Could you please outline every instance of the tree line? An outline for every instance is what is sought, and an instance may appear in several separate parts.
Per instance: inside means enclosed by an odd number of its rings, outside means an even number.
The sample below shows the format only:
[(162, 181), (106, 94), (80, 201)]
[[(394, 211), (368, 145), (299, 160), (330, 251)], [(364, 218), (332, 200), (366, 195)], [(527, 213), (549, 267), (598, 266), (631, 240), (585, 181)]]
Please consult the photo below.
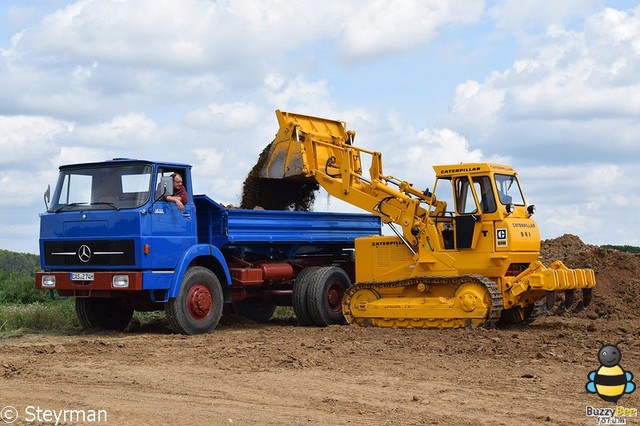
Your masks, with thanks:
[(34, 280), (35, 274), (40, 268), (39, 256), (33, 254), (21, 253), (0, 249), (0, 304), (19, 304), (39, 302), (46, 302), (50, 300), (49, 292), (36, 290)]
[(623, 252), (633, 253), (636, 254), (640, 254), (640, 247), (627, 245), (603, 245), (602, 248), (611, 249)]
[(22, 253), (18, 253), (6, 250), (0, 249), (0, 272), (12, 272), (21, 275), (30, 275), (32, 276), (40, 269), (39, 256), (32, 254)]

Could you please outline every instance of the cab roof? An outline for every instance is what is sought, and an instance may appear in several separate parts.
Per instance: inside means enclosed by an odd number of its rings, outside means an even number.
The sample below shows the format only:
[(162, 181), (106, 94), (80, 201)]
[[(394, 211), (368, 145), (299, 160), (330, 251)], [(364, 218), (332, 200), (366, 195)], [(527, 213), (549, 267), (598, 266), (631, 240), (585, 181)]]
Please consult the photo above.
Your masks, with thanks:
[(191, 165), (182, 163), (168, 162), (159, 162), (155, 161), (126, 158), (113, 158), (115, 159), (105, 161), (70, 164), (64, 165), (59, 167), (60, 170), (83, 168), (105, 167), (127, 165), (148, 165), (152, 166), (156, 165), (165, 167), (190, 169)]
[(511, 175), (517, 175), (515, 169), (508, 165), (492, 163), (458, 163), (460, 164), (444, 165), (439, 165), (433, 166), (437, 177), (442, 177), (466, 175), (472, 175), (492, 173), (501, 173)]

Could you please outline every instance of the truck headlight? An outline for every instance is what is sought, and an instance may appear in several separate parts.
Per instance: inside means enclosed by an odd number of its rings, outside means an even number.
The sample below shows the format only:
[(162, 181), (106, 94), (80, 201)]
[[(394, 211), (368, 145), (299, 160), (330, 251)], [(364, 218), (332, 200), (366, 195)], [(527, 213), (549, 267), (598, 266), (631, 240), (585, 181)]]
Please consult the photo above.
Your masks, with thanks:
[(117, 288), (127, 288), (129, 285), (129, 276), (127, 275), (114, 275), (112, 281), (112, 287)]
[(55, 275), (43, 275), (41, 279), (41, 286), (44, 288), (54, 288), (56, 284), (56, 279)]

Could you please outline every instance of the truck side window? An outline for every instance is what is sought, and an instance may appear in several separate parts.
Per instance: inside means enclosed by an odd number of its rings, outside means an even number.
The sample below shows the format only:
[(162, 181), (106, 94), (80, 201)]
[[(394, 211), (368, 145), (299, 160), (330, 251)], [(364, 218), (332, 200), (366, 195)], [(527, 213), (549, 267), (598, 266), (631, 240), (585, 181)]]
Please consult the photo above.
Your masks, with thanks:
[[(188, 187), (188, 183), (186, 179), (186, 172), (184, 169), (164, 168), (159, 168), (156, 180), (156, 186), (155, 184), (156, 192), (154, 197), (157, 201), (159, 199), (163, 199), (165, 195), (172, 195), (174, 190), (173, 189), (173, 175), (177, 173), (182, 177), (183, 185), (186, 191)], [(163, 187), (163, 182), (167, 184), (167, 188), (169, 192), (165, 191)]]

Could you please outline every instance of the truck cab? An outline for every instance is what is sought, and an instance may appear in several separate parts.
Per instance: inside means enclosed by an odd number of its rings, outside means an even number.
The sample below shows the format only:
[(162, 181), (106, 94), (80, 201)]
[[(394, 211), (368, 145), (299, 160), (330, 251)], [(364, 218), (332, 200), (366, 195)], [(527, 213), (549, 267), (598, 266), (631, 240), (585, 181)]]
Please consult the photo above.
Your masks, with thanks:
[(61, 166), (57, 185), (46, 213), (41, 216), (42, 223), (40, 245), (43, 267), (72, 266), (80, 270), (97, 267), (128, 267), (132, 269), (173, 269), (182, 252), (197, 242), (195, 218), (195, 208), (192, 195), (181, 212), (174, 203), (165, 201), (165, 196), (173, 194), (172, 177), (173, 173), (180, 173), (188, 194), (192, 193), (190, 166), (182, 164), (160, 163), (123, 159), (116, 159), (108, 162)]

